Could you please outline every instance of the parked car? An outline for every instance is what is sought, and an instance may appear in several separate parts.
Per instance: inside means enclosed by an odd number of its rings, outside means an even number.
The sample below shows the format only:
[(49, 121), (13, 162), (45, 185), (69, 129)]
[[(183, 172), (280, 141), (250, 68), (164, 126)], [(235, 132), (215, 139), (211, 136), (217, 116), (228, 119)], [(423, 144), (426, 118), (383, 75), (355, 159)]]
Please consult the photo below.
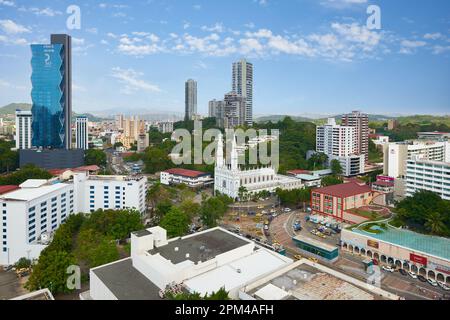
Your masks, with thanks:
[[(372, 261), (374, 265), (379, 265), (379, 264), (378, 260), (374, 259)], [(340, 244), (339, 245), (340, 247)]]
[(414, 279), (417, 279), (417, 275), (413, 272), (408, 272), (408, 275)]
[(261, 213), (264, 215), (268, 214), (269, 213), (265, 210), (264, 209)]
[(424, 276), (420, 275), (418, 275), (418, 279), (422, 282), (427, 282), (427, 280)]
[(291, 209), (290, 208), (286, 208), (285, 207), (284, 212), (291, 212)]
[(268, 225), (264, 225), (264, 230), (269, 230), (269, 226)]
[(384, 266), (384, 264), (381, 268), (383, 269), (381, 270), (385, 270), (384, 271), (393, 273), (395, 270), (395, 269), (390, 266)]
[(435, 286), (435, 287), (439, 285), (438, 284), (437, 281), (434, 280), (429, 278), (427, 281), (430, 285)]
[(315, 263), (318, 263), (318, 259), (313, 257), (310, 257), (307, 259)]
[(446, 291), (450, 291), (450, 287), (445, 283), (440, 281), (438, 281), (438, 285), (443, 289)]
[(7, 266), (3, 266), (3, 270), (7, 272), (8, 271), (12, 270), (13, 269), (13, 265), (5, 265)]
[(300, 255), (294, 255), (294, 259), (297, 260), (301, 260), (303, 257)]
[(401, 269), (399, 269), (399, 273), (405, 276), (408, 274), (405, 270)]

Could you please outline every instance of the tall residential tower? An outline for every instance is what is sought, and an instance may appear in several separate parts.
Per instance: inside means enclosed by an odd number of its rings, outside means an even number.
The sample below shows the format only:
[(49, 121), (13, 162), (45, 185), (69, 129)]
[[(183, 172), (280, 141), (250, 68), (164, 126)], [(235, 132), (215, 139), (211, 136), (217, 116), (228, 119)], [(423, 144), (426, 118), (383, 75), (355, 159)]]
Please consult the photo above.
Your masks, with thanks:
[(356, 146), (356, 154), (363, 154), (367, 163), (369, 156), (369, 127), (368, 123), (369, 123), (368, 115), (354, 110), (351, 114), (347, 114), (342, 117), (342, 126), (349, 126), (355, 128), (354, 135)]
[(89, 149), (88, 136), (88, 118), (85, 116), (78, 116), (76, 117), (75, 126), (76, 148), (79, 149), (87, 150)]
[(190, 79), (186, 81), (185, 86), (185, 120), (192, 120), (197, 113), (197, 82), (194, 80)]
[(246, 103), (245, 114), (245, 123), (250, 126), (253, 124), (253, 64), (248, 62), (244, 59), (239, 61), (232, 64), (232, 91), (244, 97)]
[(31, 131), (32, 115), (31, 111), (26, 111), (16, 110), (15, 118), (16, 126), (16, 133), (15, 137), (16, 145), (16, 149), (31, 149), (31, 143), (32, 133)]

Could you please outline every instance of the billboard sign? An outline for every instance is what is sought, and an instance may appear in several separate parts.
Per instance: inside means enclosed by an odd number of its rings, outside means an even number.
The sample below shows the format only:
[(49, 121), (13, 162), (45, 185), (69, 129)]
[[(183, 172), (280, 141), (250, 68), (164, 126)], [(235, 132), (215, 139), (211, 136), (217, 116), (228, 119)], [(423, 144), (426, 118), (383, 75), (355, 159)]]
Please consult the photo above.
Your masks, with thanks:
[(379, 249), (379, 242), (372, 240), (367, 240), (367, 246), (374, 248)]
[(410, 256), (410, 261), (421, 264), (425, 266), (427, 265), (427, 258), (411, 253)]

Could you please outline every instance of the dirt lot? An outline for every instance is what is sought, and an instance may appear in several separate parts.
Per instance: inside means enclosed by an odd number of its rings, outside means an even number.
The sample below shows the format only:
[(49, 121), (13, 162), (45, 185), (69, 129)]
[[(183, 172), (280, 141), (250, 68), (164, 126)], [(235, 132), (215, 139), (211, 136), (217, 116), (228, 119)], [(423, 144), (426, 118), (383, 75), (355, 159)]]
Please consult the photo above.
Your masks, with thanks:
[(22, 287), (26, 283), (28, 276), (20, 279), (16, 276), (15, 272), (11, 271), (6, 272), (0, 267), (0, 300), (5, 300), (9, 299), (28, 293), (28, 291)]

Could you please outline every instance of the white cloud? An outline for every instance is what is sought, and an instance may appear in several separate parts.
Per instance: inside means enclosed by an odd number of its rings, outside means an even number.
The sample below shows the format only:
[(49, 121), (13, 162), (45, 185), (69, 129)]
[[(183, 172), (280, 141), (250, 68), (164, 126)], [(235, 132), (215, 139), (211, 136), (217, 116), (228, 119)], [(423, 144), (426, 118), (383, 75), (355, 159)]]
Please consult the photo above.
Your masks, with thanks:
[(214, 25), (209, 27), (207, 26), (202, 26), (201, 28), (203, 31), (214, 32), (222, 33), (225, 30), (223, 24), (221, 23), (215, 23)]
[(14, 7), (15, 5), (16, 4), (12, 1), (6, 0), (0, 0), (0, 5), (8, 6), (10, 7)]
[(9, 45), (18, 45), (23, 46), (28, 45), (28, 41), (26, 39), (22, 38), (10, 38), (4, 35), (0, 35), (0, 43), (3, 43)]
[(423, 36), (425, 38), (423, 39), (433, 40), (437, 40), (443, 37), (443, 35), (442, 34), (437, 32), (438, 33), (428, 33)]
[(94, 27), (92, 28), (87, 28), (86, 31), (92, 34), (98, 34), (98, 29)]
[(321, 5), (326, 7), (338, 9), (342, 9), (357, 5), (361, 5), (369, 3), (368, 2), (368, 0), (324, 0), (320, 2)]
[(17, 85), (13, 84), (10, 82), (6, 80), (0, 78), (0, 87), (11, 89), (23, 90), (27, 88), (24, 86)]
[(202, 6), (201, 8), (201, 5), (197, 4), (193, 6), (194, 10), (198, 10), (196, 11), (201, 10)]
[(400, 54), (413, 54), (418, 48), (426, 46), (427, 43), (423, 41), (417, 40), (402, 40), (400, 43), (401, 47), (399, 51)]
[(77, 46), (78, 45), (84, 45), (85, 41), (85, 39), (81, 38), (72, 37), (72, 41), (73, 45)]
[(450, 46), (448, 46), (436, 45), (435, 47), (434, 45), (432, 52), (437, 55), (438, 54), (444, 53), (445, 52), (450, 51)]
[(139, 78), (144, 74), (140, 72), (137, 72), (131, 68), (127, 69), (123, 69), (119, 67), (114, 67), (112, 70), (112, 77), (118, 79), (119, 82), (125, 86), (121, 90), (122, 93), (127, 94), (132, 94), (140, 90), (152, 92), (161, 92), (161, 89), (156, 85), (151, 84)]
[(47, 7), (47, 8), (40, 9), (40, 8), (33, 7), (28, 9), (29, 11), (38, 16), (47, 16), (52, 17), (58, 15), (62, 15), (62, 12), (60, 11), (54, 10), (50, 8)]
[(257, 5), (266, 6), (268, 5), (268, 1), (266, 0), (253, 0), (253, 2), (259, 4)]
[(23, 26), (14, 22), (14, 21), (7, 19), (9, 20), (0, 20), (0, 27), (5, 33), (9, 34), (13, 34), (28, 33), (32, 31), (30, 29)]

